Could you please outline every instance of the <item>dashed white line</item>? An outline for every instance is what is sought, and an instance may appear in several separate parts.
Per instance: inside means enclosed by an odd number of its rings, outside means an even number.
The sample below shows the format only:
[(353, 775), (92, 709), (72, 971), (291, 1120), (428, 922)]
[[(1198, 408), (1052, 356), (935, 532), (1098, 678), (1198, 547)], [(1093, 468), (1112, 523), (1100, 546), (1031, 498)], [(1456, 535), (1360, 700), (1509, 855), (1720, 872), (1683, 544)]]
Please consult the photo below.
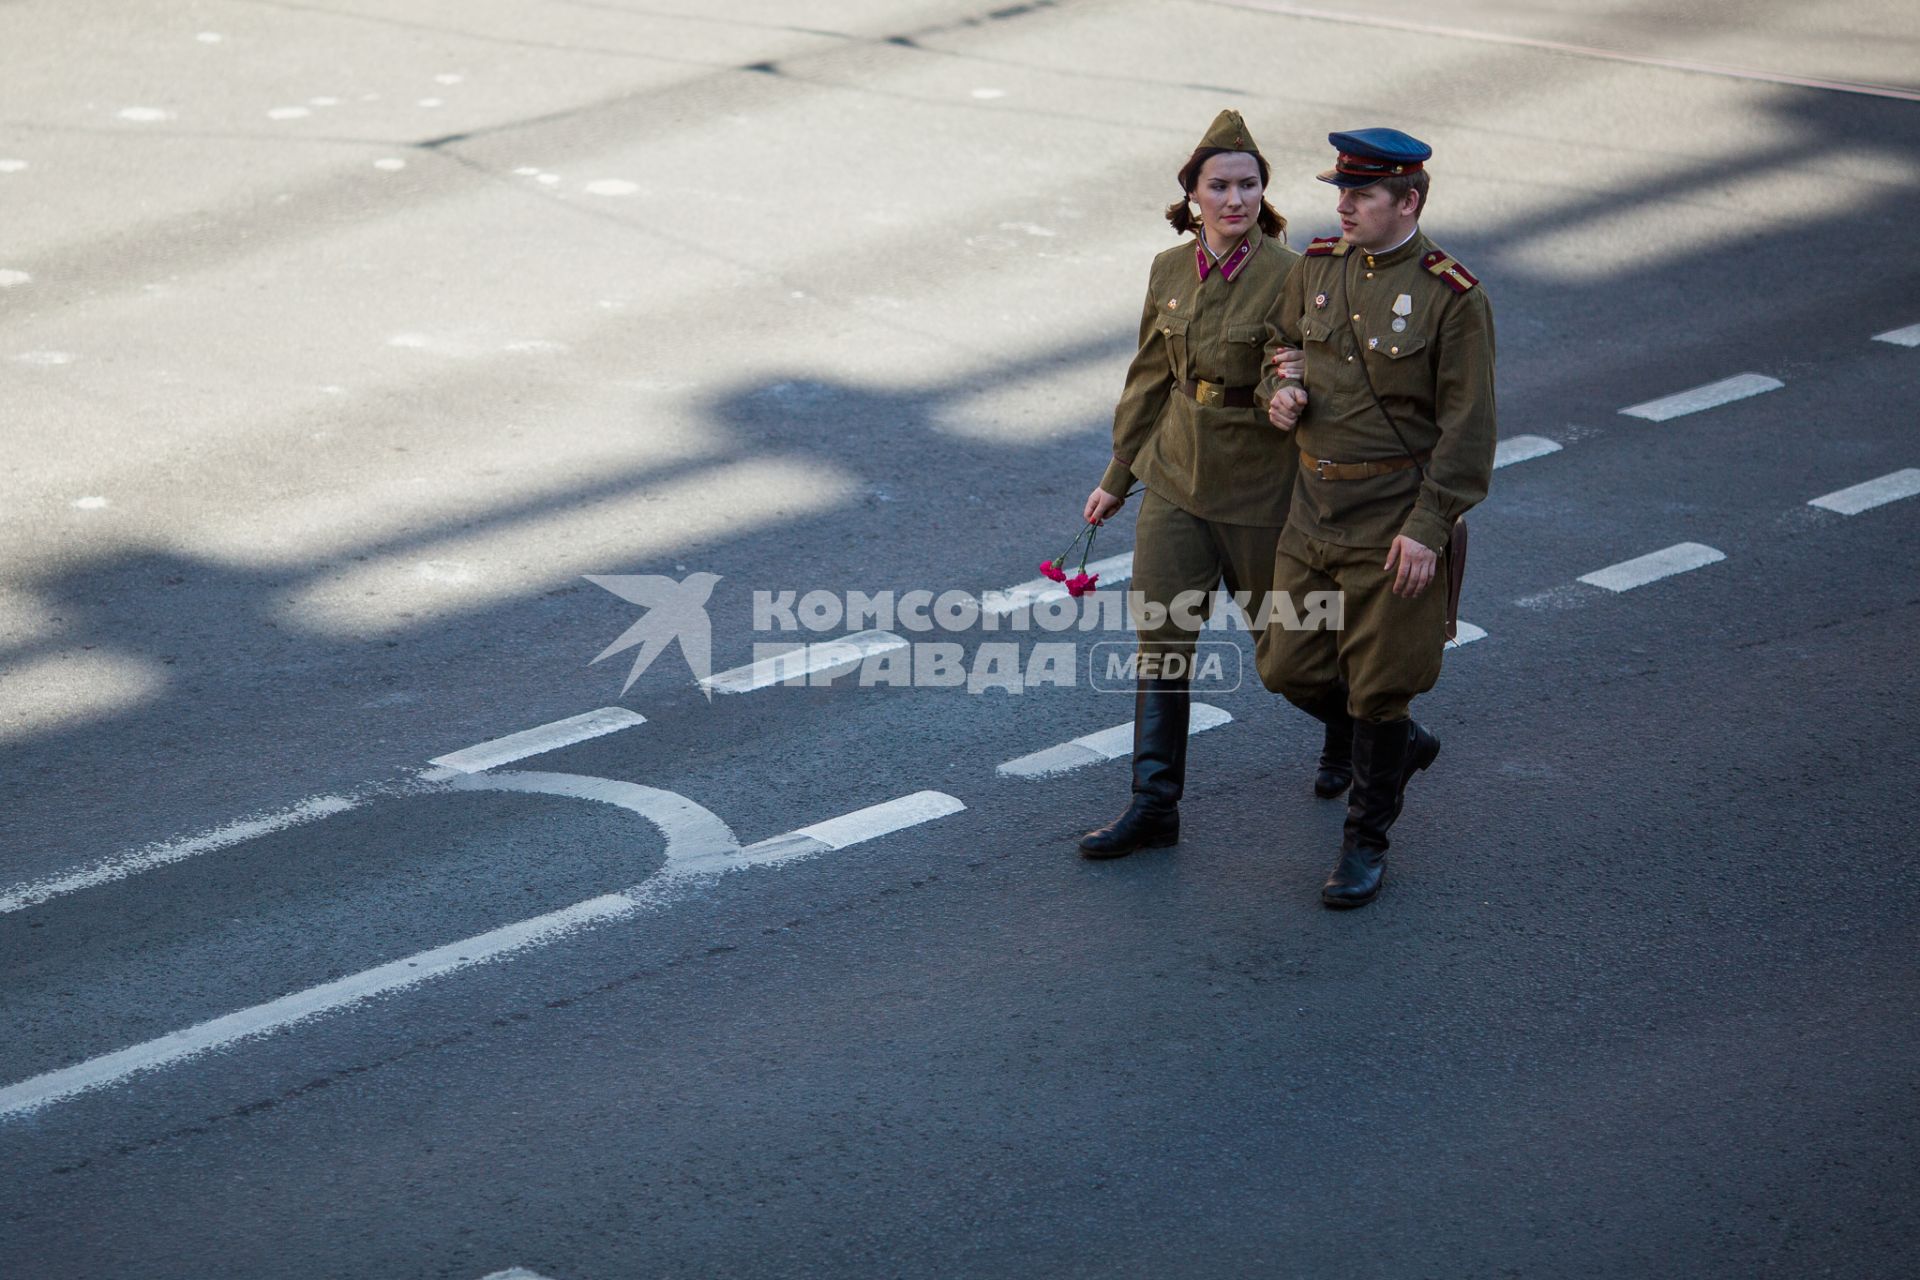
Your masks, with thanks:
[[(1133, 747), (1134, 722), (1130, 721), (1001, 763), (995, 772), (1007, 777), (1045, 778), (1131, 754)], [(1203, 703), (1193, 703), (1190, 709), (1189, 736), (1231, 723), (1232, 715), (1217, 707)]]
[(1661, 422), (1781, 388), (1786, 384), (1777, 379), (1754, 373), (1744, 373), (1706, 385), (1621, 409), (1620, 414)]
[(481, 1280), (549, 1280), (549, 1278), (522, 1267), (514, 1267), (506, 1270), (495, 1272), (481, 1278)]
[(154, 844), (53, 877), (15, 885), (0, 893), (0, 915), (38, 905), (54, 898), (121, 879), (355, 808), (367, 798), (362, 796), (323, 795), (305, 800), (284, 810), (235, 822), (193, 837)]
[(1624, 592), (1681, 573), (1701, 568), (1726, 559), (1723, 553), (1709, 546), (1691, 542), (1679, 544), (1581, 576), (1577, 581), (1615, 592)]
[(650, 880), (624, 892), (607, 894), (416, 954), (0, 1088), (0, 1118), (30, 1113), (52, 1104), (449, 974), (555, 942), (579, 931), (664, 905), (673, 889), (715, 872), (775, 864), (848, 847), (965, 809), (963, 802), (940, 792), (922, 791), (741, 848), (720, 819), (683, 796), (630, 783), (574, 775), (525, 773), (466, 777), (450, 782), (452, 788), (570, 795), (615, 804), (640, 813), (667, 835), (666, 863)]
[(789, 680), (799, 680), (824, 672), (840, 674), (861, 664), (867, 657), (906, 647), (909, 641), (889, 631), (870, 630), (827, 641), (810, 644), (742, 666), (708, 676), (699, 682), (702, 687), (715, 692), (735, 694), (749, 692)]
[(1920, 323), (1874, 335), (1872, 340), (1910, 348), (1920, 348)]
[(1563, 449), (1559, 443), (1548, 438), (1534, 435), (1520, 435), (1501, 441), (1497, 444), (1493, 467), (1497, 469), (1551, 454)]
[(1809, 505), (1851, 516), (1899, 500), (1920, 494), (1920, 469), (1908, 468), (1810, 500)]
[(606, 707), (491, 740), (434, 758), (429, 763), (468, 774), (480, 772), (514, 761), (647, 723), (643, 716), (621, 707)]
[(1486, 638), (1488, 633), (1482, 628), (1464, 620), (1459, 620), (1456, 627), (1456, 635), (1452, 643), (1456, 647), (1465, 645)]
[[(1041, 577), (1000, 591), (988, 591), (981, 597), (980, 606), (983, 612), (998, 616), (1009, 615), (1032, 605), (1068, 598), (1070, 594), (1064, 585)], [(1089, 573), (1098, 575), (1101, 580), (1098, 586), (1104, 588), (1130, 579), (1133, 565), (1133, 553), (1129, 553), (1089, 563), (1086, 568)]]

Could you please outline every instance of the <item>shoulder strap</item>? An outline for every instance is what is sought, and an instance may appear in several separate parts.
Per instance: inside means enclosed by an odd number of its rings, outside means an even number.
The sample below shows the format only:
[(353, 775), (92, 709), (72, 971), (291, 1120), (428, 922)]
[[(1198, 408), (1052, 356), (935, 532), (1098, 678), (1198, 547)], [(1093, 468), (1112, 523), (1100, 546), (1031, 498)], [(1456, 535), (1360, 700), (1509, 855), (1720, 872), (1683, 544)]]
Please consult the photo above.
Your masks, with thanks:
[[(1417, 454), (1412, 450), (1398, 424), (1379, 397), (1372, 383), (1366, 364), (1366, 350), (1363, 336), (1358, 329), (1356, 317), (1348, 322), (1358, 348), (1355, 362), (1362, 374), (1364, 383), (1375, 406), (1384, 418), (1424, 484), (1426, 480), (1426, 471)], [(1347, 264), (1343, 263), (1341, 271), (1342, 312), (1351, 315), (1345, 305), (1349, 293)]]

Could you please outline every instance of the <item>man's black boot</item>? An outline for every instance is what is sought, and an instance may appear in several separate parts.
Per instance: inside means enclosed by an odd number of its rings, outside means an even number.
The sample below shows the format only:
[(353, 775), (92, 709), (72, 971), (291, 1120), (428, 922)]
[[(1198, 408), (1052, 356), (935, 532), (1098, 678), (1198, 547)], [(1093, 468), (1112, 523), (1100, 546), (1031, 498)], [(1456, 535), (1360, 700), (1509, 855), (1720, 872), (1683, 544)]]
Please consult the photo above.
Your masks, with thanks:
[(1348, 688), (1343, 682), (1317, 701), (1308, 712), (1323, 722), (1324, 730), (1323, 747), (1313, 785), (1314, 794), (1321, 798), (1336, 798), (1348, 789), (1353, 777), (1352, 756), (1353, 722), (1347, 710)]
[(1385, 723), (1355, 722), (1353, 740), (1354, 775), (1340, 857), (1320, 894), (1325, 905), (1345, 909), (1365, 905), (1378, 894), (1384, 878), (1384, 859), (1389, 845), (1388, 832), (1402, 810), (1406, 785), (1412, 774), (1430, 765), (1439, 753), (1439, 739), (1410, 719)]
[(1182, 795), (1189, 723), (1190, 693), (1186, 679), (1141, 679), (1137, 685), (1131, 803), (1126, 811), (1113, 822), (1082, 837), (1079, 846), (1083, 856), (1097, 859), (1116, 858), (1140, 849), (1176, 845), (1179, 833), (1178, 802)]

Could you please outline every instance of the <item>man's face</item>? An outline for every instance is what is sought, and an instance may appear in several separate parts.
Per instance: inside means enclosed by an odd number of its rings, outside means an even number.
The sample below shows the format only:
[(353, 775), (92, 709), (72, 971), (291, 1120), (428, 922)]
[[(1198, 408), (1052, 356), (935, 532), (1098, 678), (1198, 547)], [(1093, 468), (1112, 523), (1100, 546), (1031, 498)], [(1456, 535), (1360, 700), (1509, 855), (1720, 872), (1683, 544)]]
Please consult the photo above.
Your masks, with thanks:
[(1400, 201), (1395, 201), (1383, 182), (1364, 187), (1341, 189), (1337, 207), (1344, 239), (1363, 249), (1376, 250), (1390, 247), (1405, 239), (1413, 230), (1418, 197), (1410, 190)]

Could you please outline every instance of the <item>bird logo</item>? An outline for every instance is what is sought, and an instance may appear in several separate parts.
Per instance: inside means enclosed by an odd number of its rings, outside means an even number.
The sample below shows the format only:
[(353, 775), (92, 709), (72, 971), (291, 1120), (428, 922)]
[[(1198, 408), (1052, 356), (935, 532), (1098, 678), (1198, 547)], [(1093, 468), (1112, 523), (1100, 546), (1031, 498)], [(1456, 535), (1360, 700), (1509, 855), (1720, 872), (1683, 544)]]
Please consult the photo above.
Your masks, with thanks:
[(623, 695), (662, 652), (677, 640), (692, 673), (711, 700), (711, 690), (703, 685), (710, 673), (711, 625), (705, 606), (721, 575), (697, 571), (680, 580), (658, 575), (584, 575), (588, 581), (647, 611), (619, 637), (591, 661), (589, 665), (638, 645), (630, 671), (621, 691)]

